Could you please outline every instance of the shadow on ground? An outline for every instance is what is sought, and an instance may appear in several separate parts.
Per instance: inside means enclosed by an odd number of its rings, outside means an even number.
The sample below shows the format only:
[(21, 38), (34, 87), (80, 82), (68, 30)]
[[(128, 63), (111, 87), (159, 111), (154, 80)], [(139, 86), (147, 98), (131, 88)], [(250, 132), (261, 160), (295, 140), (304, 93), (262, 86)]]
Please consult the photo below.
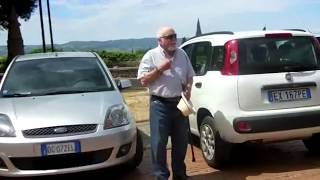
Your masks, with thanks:
[[(308, 153), (301, 141), (290, 141), (288, 142), (265, 144), (252, 144), (248, 143), (235, 146), (231, 154), (231, 158), (228, 166), (220, 170), (211, 169), (213, 170), (211, 172), (198, 174), (191, 177), (195, 180), (209, 179), (222, 180), (242, 180), (250, 178), (253, 179), (305, 179), (306, 175), (310, 174), (311, 176), (315, 174), (320, 175), (320, 157)], [(193, 140), (196, 148), (200, 151), (199, 144), (199, 140)], [(196, 157), (202, 160), (205, 162), (203, 158)]]
[[(34, 177), (12, 178), (7, 178), (3, 177), (2, 179), (0, 176), (0, 180), (6, 180), (4, 179), (13, 180), (49, 180), (70, 179), (76, 179), (97, 180), (107, 180), (105, 179), (112, 180), (143, 180), (152, 179), (151, 173), (151, 162), (143, 162), (140, 166), (133, 170), (128, 170), (126, 169), (122, 166), (117, 166), (104, 169), (90, 171), (77, 173), (65, 174), (60, 175), (44, 176)], [(146, 153), (146, 150), (144, 156), (148, 156), (148, 150)], [(143, 158), (147, 158), (149, 157), (145, 157)]]

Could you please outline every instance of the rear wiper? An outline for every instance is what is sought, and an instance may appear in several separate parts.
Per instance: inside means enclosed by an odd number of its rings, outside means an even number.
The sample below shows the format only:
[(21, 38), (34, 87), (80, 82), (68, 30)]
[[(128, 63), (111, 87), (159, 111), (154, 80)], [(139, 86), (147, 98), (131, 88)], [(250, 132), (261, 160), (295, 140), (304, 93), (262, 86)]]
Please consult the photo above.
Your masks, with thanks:
[(309, 71), (316, 70), (319, 68), (312, 66), (305, 66), (293, 65), (291, 66), (286, 66), (283, 68), (287, 71)]

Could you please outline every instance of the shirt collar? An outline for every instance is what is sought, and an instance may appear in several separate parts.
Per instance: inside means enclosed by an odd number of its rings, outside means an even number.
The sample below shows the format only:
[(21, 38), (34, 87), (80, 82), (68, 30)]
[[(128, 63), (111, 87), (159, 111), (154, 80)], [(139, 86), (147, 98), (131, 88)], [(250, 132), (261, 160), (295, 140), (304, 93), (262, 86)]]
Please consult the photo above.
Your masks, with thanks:
[[(158, 47), (160, 51), (160, 52), (165, 58), (165, 51), (159, 44)], [(176, 56), (177, 50), (176, 50), (172, 58), (174, 58)]]
[(164, 53), (165, 50), (159, 45), (158, 46), (158, 47), (161, 53)]

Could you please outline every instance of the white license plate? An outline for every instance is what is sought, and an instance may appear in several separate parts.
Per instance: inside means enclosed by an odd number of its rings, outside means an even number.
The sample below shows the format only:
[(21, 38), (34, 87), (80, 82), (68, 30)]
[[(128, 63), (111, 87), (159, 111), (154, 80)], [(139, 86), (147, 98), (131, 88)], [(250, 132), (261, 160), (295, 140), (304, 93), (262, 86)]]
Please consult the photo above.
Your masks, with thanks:
[(45, 144), (41, 144), (41, 148), (42, 156), (54, 155), (65, 154), (73, 153), (77, 153), (81, 152), (81, 148), (80, 143), (79, 141), (74, 141), (72, 142), (67, 142), (57, 143)]
[(268, 98), (269, 102), (280, 102), (293, 101), (306, 100), (311, 99), (311, 92), (309, 88), (300, 88), (298, 89), (292, 89), (276, 90), (272, 90), (268, 91)]

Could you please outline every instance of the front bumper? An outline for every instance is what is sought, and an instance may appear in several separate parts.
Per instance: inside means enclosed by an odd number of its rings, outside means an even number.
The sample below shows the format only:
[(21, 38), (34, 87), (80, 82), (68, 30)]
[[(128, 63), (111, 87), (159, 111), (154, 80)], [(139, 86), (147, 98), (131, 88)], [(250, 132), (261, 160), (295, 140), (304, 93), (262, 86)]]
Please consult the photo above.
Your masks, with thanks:
[[(33, 176), (50, 175), (79, 172), (104, 168), (123, 163), (131, 159), (135, 155), (137, 131), (135, 126), (131, 125), (105, 130), (103, 130), (103, 125), (99, 125), (97, 131), (94, 133), (89, 134), (63, 137), (45, 138), (23, 138), (17, 134), (17, 138), (6, 138), (0, 139), (0, 176), (16, 177), (23, 176)], [(80, 142), (81, 149), (80, 153), (47, 156), (43, 156), (41, 150), (41, 144), (64, 142), (71, 142), (76, 141)], [(130, 149), (126, 154), (119, 157), (119, 150), (121, 146), (130, 144)]]

